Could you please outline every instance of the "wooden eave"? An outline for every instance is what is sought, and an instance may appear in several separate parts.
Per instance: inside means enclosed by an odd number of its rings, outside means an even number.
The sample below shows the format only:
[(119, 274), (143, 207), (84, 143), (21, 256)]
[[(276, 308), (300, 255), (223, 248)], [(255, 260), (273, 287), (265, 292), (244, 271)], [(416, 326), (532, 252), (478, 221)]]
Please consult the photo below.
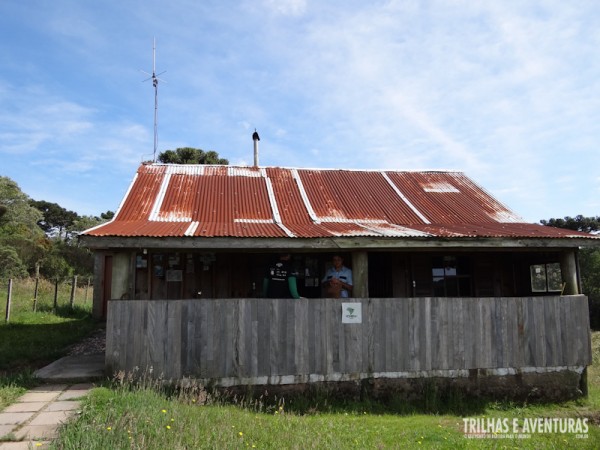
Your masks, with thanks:
[(189, 251), (205, 249), (216, 250), (232, 250), (236, 249), (251, 250), (285, 249), (296, 250), (322, 250), (341, 249), (348, 250), (371, 249), (396, 249), (400, 250), (417, 249), (438, 249), (442, 248), (499, 250), (504, 249), (558, 249), (586, 247), (600, 247), (600, 240), (580, 238), (448, 238), (403, 238), (345, 237), (310, 238), (252, 238), (156, 237), (118, 237), (81, 235), (80, 240), (83, 245), (94, 250), (149, 248), (157, 248)]

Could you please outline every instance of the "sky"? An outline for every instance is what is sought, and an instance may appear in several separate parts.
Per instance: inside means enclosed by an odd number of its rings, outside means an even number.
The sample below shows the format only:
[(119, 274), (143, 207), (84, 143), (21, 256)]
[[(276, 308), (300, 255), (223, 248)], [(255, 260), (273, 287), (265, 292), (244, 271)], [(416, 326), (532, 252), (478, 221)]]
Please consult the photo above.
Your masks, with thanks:
[(141, 162), (154, 158), (154, 88), (147, 74), (153, 71), (153, 46), (156, 41), (156, 73), (160, 73), (158, 89), (158, 152), (185, 146), (213, 150), (236, 165), (253, 165), (253, 130), (259, 131), (260, 166), (389, 170), (456, 170), (464, 173), (528, 222), (575, 215), (600, 216), (600, 4), (596, 1), (402, 0), (398, 1), (330, 0), (143, 0), (4, 0), (0, 1), (0, 174), (13, 179), (30, 198), (52, 202), (85, 216), (117, 209)]

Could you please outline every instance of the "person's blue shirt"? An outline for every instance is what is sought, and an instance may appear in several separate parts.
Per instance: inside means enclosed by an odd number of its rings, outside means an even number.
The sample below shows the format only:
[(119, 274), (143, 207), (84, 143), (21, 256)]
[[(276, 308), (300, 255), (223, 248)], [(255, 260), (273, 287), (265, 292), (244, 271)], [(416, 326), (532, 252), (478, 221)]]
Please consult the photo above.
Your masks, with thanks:
[[(352, 274), (352, 270), (342, 265), (338, 271), (334, 266), (327, 270), (325, 276), (322, 280), (323, 283), (327, 282), (334, 278), (338, 278), (341, 282), (351, 286), (353, 286), (353, 281)], [(340, 297), (344, 298), (348, 298), (349, 294), (348, 290), (342, 289), (340, 293)]]

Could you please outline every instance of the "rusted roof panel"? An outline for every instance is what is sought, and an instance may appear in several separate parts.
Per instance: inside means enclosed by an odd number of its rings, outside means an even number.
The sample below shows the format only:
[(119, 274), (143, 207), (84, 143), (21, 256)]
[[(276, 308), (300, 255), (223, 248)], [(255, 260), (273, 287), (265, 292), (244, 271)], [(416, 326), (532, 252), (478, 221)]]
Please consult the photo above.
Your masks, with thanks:
[(447, 224), (425, 225), (417, 225), (414, 227), (432, 236), (449, 237), (483, 237), (530, 238), (593, 238), (595, 237), (585, 233), (533, 224), (525, 223), (490, 223), (486, 224)]
[(321, 221), (353, 220), (376, 220), (400, 224), (421, 223), (421, 219), (395, 191), (382, 172), (370, 171), (326, 170), (298, 170), (309, 200), (314, 210), (317, 219)]
[(277, 212), (282, 222), (288, 224), (311, 226), (314, 222), (311, 218), (307, 209), (307, 205), (303, 199), (301, 188), (297, 181), (297, 171), (280, 169), (281, 168), (266, 168), (265, 173), (272, 187), (274, 199), (274, 204), (277, 205)]
[(114, 219), (110, 222), (84, 232), (87, 236), (160, 237), (280, 237), (303, 238), (368, 236), (400, 238), (413, 237), (511, 237), (546, 238), (593, 237), (588, 234), (524, 223), (519, 217), (460, 172), (419, 172), (269, 168), (226, 166), (153, 164), (140, 166)]
[(424, 215), (430, 223), (459, 224), (469, 223), (514, 222), (524, 222), (520, 218), (461, 173), (455, 172), (388, 172), (388, 176), (393, 182), (410, 200), (414, 207)]
[(159, 182), (162, 178), (162, 174), (158, 173), (146, 173), (138, 171), (119, 211), (119, 220), (130, 221), (142, 220), (148, 217), (153, 205), (161, 185)]

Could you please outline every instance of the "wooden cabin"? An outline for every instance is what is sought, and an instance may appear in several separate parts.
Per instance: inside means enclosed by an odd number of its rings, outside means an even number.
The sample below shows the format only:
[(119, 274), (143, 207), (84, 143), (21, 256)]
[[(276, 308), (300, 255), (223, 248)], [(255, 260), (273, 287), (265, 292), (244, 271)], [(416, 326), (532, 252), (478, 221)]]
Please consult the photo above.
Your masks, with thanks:
[[(142, 164), (113, 220), (81, 234), (82, 243), (95, 251), (94, 316), (107, 319), (107, 370), (112, 371), (152, 367), (154, 373), (175, 379), (189, 376), (215, 385), (281, 385), (329, 382), (363, 383), (367, 379), (374, 386), (434, 379), (465, 384), (465, 388), (496, 393), (507, 377), (516, 381), (508, 391), (530, 395), (531, 390), (545, 396), (568, 397), (585, 391), (585, 372), (592, 359), (587, 298), (581, 293), (577, 257), (579, 247), (600, 245), (598, 236), (526, 223), (461, 172), (436, 171), (426, 172), (186, 165)], [(301, 299), (263, 299), (262, 281), (270, 260), (280, 252), (291, 252)], [(341, 254), (354, 276), (353, 298), (337, 299), (325, 298), (320, 282), (334, 254)]]

